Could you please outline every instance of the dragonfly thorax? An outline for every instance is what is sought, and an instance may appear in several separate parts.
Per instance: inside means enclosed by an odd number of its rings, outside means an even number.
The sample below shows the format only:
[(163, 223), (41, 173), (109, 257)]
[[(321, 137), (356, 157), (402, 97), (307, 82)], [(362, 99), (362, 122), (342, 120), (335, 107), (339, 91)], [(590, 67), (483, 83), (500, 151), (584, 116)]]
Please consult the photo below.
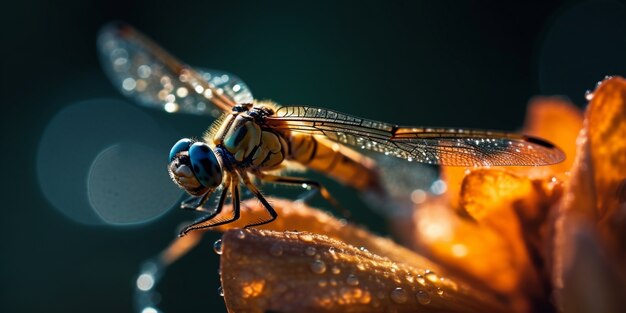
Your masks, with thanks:
[(273, 110), (265, 106), (253, 106), (249, 104), (235, 106), (230, 114), (227, 115), (217, 126), (217, 131), (213, 134), (211, 139), (216, 147), (223, 150), (229, 155), (228, 159), (233, 161), (233, 167), (240, 168), (268, 169), (276, 167), (280, 165), (286, 156), (287, 144), (282, 135), (263, 126), (263, 118), (273, 114)]

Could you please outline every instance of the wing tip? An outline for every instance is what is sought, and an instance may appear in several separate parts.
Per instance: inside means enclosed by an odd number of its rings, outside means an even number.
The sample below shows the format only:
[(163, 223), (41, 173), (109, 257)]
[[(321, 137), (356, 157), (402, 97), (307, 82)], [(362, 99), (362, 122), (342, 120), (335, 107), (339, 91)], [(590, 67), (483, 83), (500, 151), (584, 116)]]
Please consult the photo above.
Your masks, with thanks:
[(528, 136), (524, 136), (524, 140), (530, 143), (531, 143), (550, 149), (558, 148), (555, 145), (548, 141), (544, 139), (538, 137)]
[(115, 20), (113, 21), (108, 22), (102, 26), (100, 30), (100, 34), (110, 34), (118, 36), (122, 36), (126, 35), (131, 32), (135, 29), (129, 24), (122, 21)]
[(557, 146), (549, 141), (542, 138), (524, 135), (524, 140), (527, 142), (544, 148), (550, 150), (550, 159), (548, 165), (552, 164), (556, 164), (565, 161), (566, 157), (565, 153)]

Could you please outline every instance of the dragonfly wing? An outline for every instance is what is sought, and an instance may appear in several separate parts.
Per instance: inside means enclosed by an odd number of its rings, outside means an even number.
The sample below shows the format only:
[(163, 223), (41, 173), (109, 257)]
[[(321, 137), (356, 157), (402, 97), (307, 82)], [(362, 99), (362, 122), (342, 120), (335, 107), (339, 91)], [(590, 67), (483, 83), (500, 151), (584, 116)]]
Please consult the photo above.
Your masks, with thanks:
[(102, 64), (113, 83), (124, 94), (133, 98), (139, 103), (146, 106), (172, 112), (181, 112), (202, 115), (220, 116), (224, 112), (229, 112), (236, 103), (252, 103), (253, 98), (249, 89), (243, 81), (234, 75), (225, 72), (213, 70), (197, 71), (182, 63), (144, 35), (130, 26), (118, 23), (106, 25), (101, 31), (98, 38), (98, 48)]
[(513, 133), (477, 130), (412, 127), (400, 127), (396, 125), (361, 118), (330, 110), (301, 106), (279, 107), (273, 116), (266, 118), (266, 122), (272, 129), (325, 136), (337, 142), (360, 149), (370, 150), (417, 162), (453, 166), (501, 166), (518, 165), (535, 166), (552, 164), (560, 162), (566, 157), (558, 147), (542, 139)]

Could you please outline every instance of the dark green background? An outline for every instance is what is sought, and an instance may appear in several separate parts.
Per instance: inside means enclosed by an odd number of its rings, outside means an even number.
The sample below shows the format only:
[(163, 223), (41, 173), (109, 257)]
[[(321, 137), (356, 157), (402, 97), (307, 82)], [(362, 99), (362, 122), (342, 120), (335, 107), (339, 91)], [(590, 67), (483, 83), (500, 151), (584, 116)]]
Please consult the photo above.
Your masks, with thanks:
[[(2, 136), (2, 197), (0, 281), (0, 312), (131, 312), (133, 280), (142, 261), (158, 252), (173, 238), (178, 224), (189, 216), (175, 209), (153, 223), (131, 227), (86, 226), (74, 223), (53, 209), (43, 196), (36, 179), (35, 158), (37, 146), (48, 121), (65, 106), (80, 100), (102, 97), (120, 97), (100, 70), (95, 49), (95, 35), (100, 26), (113, 19), (132, 23), (191, 65), (224, 69), (243, 77), (259, 99), (272, 99), (284, 104), (305, 104), (332, 108), (362, 116), (402, 124), (469, 127), (514, 130), (521, 126), (528, 99), (537, 94), (565, 94), (582, 107), (584, 93), (606, 74), (626, 74), (626, 10), (622, 2), (541, 1), (537, 3), (518, 1), (512, 3), (459, 1), (314, 1), (285, 1), (266, 3), (231, 1), (205, 1), (193, 3), (153, 1), (25, 1), (2, 5), (2, 96), (0, 100)], [(212, 234), (194, 251), (171, 268), (161, 287), (166, 312), (225, 311), (218, 295), (218, 258), (209, 247), (218, 235)], [(160, 123), (168, 123), (188, 136), (199, 135), (208, 124), (205, 119), (146, 112)], [(353, 210), (361, 207), (360, 202), (350, 202), (354, 194), (336, 185), (332, 187)], [(366, 224), (376, 218), (372, 213), (357, 213), (356, 220)], [(68, 153), (81, 153), (79, 143)]]

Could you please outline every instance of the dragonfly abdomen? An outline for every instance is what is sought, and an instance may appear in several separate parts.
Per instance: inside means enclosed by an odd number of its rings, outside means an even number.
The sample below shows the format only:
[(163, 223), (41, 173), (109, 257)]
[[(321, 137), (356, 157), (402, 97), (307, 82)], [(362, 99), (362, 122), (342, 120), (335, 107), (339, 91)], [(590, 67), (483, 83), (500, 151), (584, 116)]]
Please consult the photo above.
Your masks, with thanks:
[(378, 188), (380, 182), (374, 161), (368, 157), (344, 146), (324, 138), (306, 134), (292, 133), (289, 137), (288, 143), (290, 147), (289, 158), (309, 168), (325, 174), (342, 183), (362, 191), (374, 188)]

